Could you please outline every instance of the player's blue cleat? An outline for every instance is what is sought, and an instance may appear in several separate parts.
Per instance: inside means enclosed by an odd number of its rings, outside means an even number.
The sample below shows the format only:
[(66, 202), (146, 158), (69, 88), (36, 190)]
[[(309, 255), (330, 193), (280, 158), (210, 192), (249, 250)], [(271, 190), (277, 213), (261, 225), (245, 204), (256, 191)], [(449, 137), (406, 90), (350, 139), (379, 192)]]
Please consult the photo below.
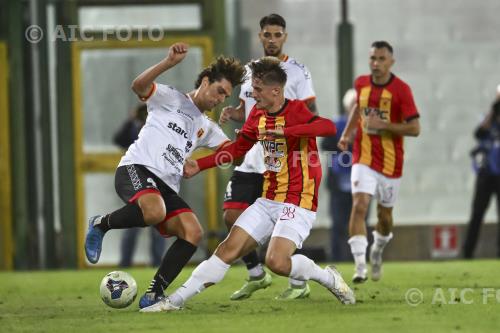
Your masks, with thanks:
[(138, 311), (143, 313), (147, 312), (165, 312), (181, 310), (182, 308), (171, 303), (170, 299), (167, 297), (162, 297), (159, 301), (150, 306), (141, 309)]
[(86, 237), (85, 244), (85, 251), (88, 261), (94, 264), (98, 262), (101, 253), (102, 247), (102, 243), (105, 233), (101, 230), (95, 226), (95, 221), (103, 217), (98, 215), (89, 218), (89, 225)]
[(142, 309), (154, 305), (166, 297), (162, 294), (158, 295), (154, 292), (146, 292), (140, 299), (139, 304), (139, 308)]

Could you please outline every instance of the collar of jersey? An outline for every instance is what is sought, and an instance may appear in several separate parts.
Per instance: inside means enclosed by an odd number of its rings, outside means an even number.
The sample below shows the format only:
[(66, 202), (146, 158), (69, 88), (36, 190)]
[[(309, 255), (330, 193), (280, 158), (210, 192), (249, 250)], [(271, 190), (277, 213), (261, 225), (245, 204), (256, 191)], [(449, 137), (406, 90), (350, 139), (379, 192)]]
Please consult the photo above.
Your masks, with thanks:
[(195, 107), (197, 109), (198, 109), (201, 114), (203, 114), (203, 111), (200, 110), (194, 102), (189, 94), (185, 94), (189, 100)]
[(288, 99), (285, 99), (285, 101), (279, 111), (272, 113), (270, 113), (266, 111), (266, 113), (268, 116), (275, 117), (282, 113), (285, 109), (289, 101)]
[(385, 84), (378, 84), (374, 83), (372, 76), (370, 74), (370, 81), (373, 86), (380, 87), (385, 87), (389, 85), (393, 80), (395, 76), (392, 72), (390, 78)]

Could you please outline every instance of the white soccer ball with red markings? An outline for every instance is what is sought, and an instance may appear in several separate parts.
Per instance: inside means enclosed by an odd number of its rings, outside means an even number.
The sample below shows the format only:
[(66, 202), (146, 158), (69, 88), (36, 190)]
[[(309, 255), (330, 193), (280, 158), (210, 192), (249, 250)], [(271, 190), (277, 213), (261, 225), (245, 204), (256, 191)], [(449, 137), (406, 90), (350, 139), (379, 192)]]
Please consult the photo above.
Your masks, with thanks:
[(100, 294), (102, 299), (105, 304), (113, 308), (124, 308), (130, 305), (135, 299), (137, 295), (137, 285), (135, 279), (128, 273), (121, 271), (114, 271), (107, 274), (102, 280), (100, 287)]

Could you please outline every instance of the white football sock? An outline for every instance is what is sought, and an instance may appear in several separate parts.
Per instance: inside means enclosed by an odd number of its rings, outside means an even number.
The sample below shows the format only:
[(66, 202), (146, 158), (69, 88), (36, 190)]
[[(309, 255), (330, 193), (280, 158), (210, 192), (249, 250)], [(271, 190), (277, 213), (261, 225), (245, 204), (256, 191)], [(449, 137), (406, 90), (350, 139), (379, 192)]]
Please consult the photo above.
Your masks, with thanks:
[(265, 272), (261, 264), (258, 264), (258, 265), (250, 269), (248, 269), (249, 277), (251, 278), (255, 278), (263, 276), (265, 273)]
[(190, 277), (184, 284), (168, 297), (173, 305), (180, 307), (188, 300), (197, 294), (203, 291), (206, 287), (219, 282), (223, 279), (230, 266), (215, 255), (212, 255), (209, 259), (204, 261), (195, 268)]
[(380, 233), (375, 230), (372, 233), (374, 238), (374, 242), (372, 246), (374, 247), (374, 251), (381, 252), (382, 252), (385, 247), (388, 243), (393, 237), (392, 231), (389, 235), (385, 236), (381, 235)]
[(318, 266), (315, 262), (303, 255), (297, 254), (291, 257), (291, 266), (290, 278), (300, 281), (303, 283), (308, 280), (312, 280), (318, 282), (323, 285), (330, 285), (333, 283), (331, 275), (326, 272), (325, 270)]
[(366, 251), (368, 244), (367, 239), (365, 235), (356, 235), (349, 238), (348, 242), (351, 248), (351, 251), (353, 255), (356, 267), (356, 269), (359, 273), (366, 268)]

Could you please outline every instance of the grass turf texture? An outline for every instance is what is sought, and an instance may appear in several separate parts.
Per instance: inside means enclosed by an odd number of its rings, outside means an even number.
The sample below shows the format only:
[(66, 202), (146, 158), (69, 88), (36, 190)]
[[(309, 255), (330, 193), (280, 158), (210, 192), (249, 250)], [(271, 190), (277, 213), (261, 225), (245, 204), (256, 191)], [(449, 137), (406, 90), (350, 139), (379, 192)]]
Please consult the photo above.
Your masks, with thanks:
[[(127, 309), (110, 309), (99, 298), (99, 284), (102, 278), (110, 269), (93, 269), (78, 271), (56, 271), (0, 273), (0, 332), (204, 332), (288, 332), (384, 332), (390, 329), (400, 332), (500, 332), (500, 268), (499, 261), (488, 260), (472, 261), (385, 263), (383, 280), (376, 282), (369, 281), (355, 287), (358, 303), (354, 306), (342, 306), (330, 293), (314, 282), (310, 282), (312, 291), (310, 299), (282, 302), (273, 299), (287, 286), (287, 279), (274, 276), (273, 283), (268, 289), (256, 292), (250, 299), (243, 301), (229, 301), (229, 295), (241, 286), (247, 274), (244, 266), (232, 267), (221, 284), (214, 286), (192, 299), (184, 310), (171, 313), (145, 314), (138, 312), (138, 299), (146, 289), (153, 274), (153, 269), (127, 269), (138, 282), (139, 292), (137, 300)], [(412, 288), (417, 288), (423, 293), (423, 303), (416, 306), (409, 305), (404, 295)], [(187, 267), (167, 291), (171, 292), (189, 276), (194, 267)], [(352, 264), (337, 266), (351, 286)], [(411, 300), (419, 301), (417, 296)]]

